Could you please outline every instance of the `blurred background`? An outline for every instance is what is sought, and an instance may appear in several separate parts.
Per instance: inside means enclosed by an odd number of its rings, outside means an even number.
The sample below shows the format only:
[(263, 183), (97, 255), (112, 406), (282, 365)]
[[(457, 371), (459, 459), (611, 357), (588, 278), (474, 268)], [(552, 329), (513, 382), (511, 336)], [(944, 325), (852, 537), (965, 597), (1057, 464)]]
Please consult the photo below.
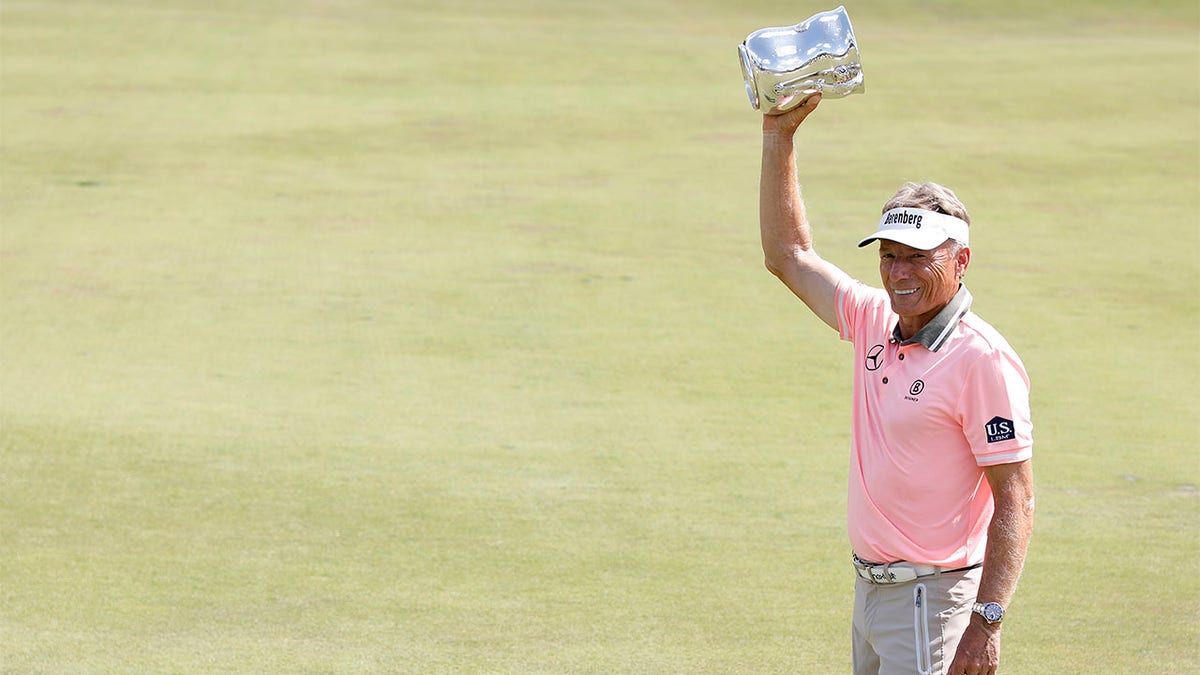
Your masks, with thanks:
[[(0, 663), (6, 672), (835, 672), (848, 670), (852, 581), (844, 524), (851, 351), (764, 270), (756, 225), (760, 119), (745, 96), (735, 47), (755, 29), (792, 24), (832, 6), (757, 2), (341, 1), (262, 2), (7, 0), (0, 8)], [(1004, 669), (1017, 673), (1198, 671), (1197, 494), (1200, 183), (1200, 9), (1193, 2), (862, 2), (847, 6), (861, 47), (867, 94), (824, 102), (799, 135), (800, 175), (821, 254), (866, 282), (877, 282), (875, 256), (854, 246), (904, 180), (934, 180), (953, 187), (972, 212), (974, 309), (1012, 342), (1033, 377), (1038, 515), (1029, 562), (1006, 628)]]

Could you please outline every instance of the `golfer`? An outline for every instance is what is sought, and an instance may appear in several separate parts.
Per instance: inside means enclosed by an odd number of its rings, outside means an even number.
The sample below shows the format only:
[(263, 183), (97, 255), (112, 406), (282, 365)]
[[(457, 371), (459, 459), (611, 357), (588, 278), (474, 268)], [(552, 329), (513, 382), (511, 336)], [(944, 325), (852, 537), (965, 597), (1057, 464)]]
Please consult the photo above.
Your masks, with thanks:
[(761, 234), (767, 267), (822, 320), (854, 345), (852, 427), (847, 522), (857, 589), (851, 630), (854, 673), (993, 674), (999, 666), (1001, 634), (1009, 604), (1022, 570), (1032, 529), (1034, 504), (1029, 381), (1022, 363), (1002, 335), (970, 311), (972, 298), (962, 280), (971, 260), (969, 214), (952, 191), (934, 183), (908, 183), (885, 204), (877, 229), (858, 246), (877, 242), (882, 290), (860, 283), (816, 254), (799, 187), (794, 139), (797, 128), (820, 103), (819, 95), (785, 114), (764, 116), (760, 203)]

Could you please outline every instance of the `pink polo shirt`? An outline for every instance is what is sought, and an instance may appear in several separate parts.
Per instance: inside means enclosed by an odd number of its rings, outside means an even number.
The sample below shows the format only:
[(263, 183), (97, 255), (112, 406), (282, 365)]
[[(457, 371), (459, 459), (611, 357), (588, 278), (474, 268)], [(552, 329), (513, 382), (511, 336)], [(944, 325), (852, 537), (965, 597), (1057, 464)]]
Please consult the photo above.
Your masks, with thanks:
[(895, 331), (898, 319), (885, 292), (848, 279), (838, 286), (836, 300), (840, 337), (854, 343), (852, 438), (848, 503), (848, 530), (853, 550), (860, 558), (875, 562), (905, 561), (954, 568), (982, 563), (994, 501), (982, 467), (1024, 461), (1032, 457), (1032, 427), (1029, 404), (1029, 380), (1019, 356), (995, 329), (970, 311), (971, 296), (964, 286), (947, 306), (915, 336), (901, 343)]

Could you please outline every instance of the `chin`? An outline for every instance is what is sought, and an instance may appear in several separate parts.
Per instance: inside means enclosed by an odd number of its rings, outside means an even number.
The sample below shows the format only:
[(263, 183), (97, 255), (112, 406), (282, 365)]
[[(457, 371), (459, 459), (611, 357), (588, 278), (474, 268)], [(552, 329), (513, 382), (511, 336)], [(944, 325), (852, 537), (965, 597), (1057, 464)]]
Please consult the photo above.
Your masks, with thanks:
[(908, 307), (911, 310), (915, 310), (916, 306), (925, 304), (920, 299), (920, 293), (901, 298), (897, 296), (892, 292), (888, 290), (889, 300), (894, 311), (901, 313), (902, 308)]

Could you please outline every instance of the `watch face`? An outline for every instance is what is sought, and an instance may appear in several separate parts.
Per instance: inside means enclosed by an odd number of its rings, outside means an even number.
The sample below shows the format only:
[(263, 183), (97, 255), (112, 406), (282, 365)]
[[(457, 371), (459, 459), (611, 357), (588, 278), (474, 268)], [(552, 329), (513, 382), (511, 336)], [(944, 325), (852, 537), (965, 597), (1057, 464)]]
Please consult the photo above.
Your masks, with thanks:
[(982, 611), (983, 617), (988, 621), (993, 623), (999, 621), (1003, 618), (1004, 612), (1001, 606), (996, 603), (987, 603), (983, 606)]

